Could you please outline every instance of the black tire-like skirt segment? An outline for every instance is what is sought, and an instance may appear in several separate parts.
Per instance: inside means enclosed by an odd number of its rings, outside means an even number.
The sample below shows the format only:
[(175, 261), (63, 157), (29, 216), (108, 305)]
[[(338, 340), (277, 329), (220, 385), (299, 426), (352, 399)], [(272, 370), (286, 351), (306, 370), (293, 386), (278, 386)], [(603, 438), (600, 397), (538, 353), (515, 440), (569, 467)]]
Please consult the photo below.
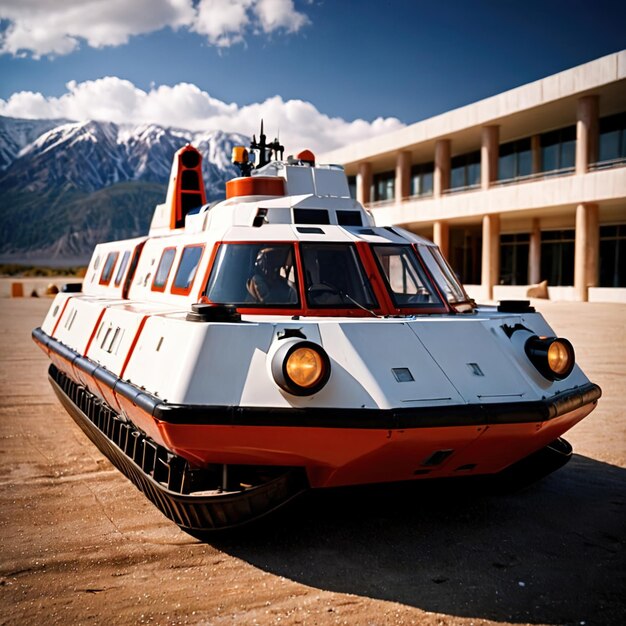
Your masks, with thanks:
[(163, 514), (185, 530), (200, 532), (238, 527), (260, 518), (280, 507), (309, 488), (303, 468), (284, 468), (285, 471), (263, 483), (240, 491), (214, 494), (193, 493), (194, 472), (185, 459), (174, 454), (148, 438), (85, 388), (77, 384), (52, 364), (49, 369), (49, 379), (56, 394), (66, 410), (96, 446)]

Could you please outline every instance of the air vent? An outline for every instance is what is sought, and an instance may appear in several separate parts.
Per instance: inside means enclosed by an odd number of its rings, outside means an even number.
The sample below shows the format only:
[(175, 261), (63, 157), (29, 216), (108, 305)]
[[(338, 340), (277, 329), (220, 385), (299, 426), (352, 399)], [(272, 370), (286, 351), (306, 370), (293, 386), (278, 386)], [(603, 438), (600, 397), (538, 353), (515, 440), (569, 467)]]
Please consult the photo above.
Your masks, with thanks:
[(439, 465), (445, 461), (449, 456), (453, 454), (454, 450), (452, 449), (443, 449), (434, 452), (421, 463), (422, 466), (435, 466)]
[(325, 234), (324, 230), (318, 227), (296, 227), (297, 231), (303, 234), (320, 234), (324, 235)]
[(485, 375), (481, 368), (480, 367), (477, 363), (472, 362), (466, 364), (474, 376), (484, 377)]
[(472, 464), (468, 464), (462, 465), (458, 467), (453, 471), (457, 472), (466, 472), (474, 470), (476, 468), (476, 464), (474, 463), (470, 463)]
[(392, 368), (392, 372), (397, 382), (401, 383), (404, 382), (409, 382), (414, 381), (414, 377), (408, 368)]

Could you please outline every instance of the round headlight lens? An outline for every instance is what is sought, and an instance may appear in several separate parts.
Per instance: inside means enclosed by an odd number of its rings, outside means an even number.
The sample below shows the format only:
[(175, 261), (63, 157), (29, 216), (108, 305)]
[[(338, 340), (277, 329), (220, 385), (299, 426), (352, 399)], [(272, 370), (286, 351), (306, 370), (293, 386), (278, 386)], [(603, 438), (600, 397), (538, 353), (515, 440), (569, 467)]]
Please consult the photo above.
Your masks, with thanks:
[(288, 357), (285, 364), (285, 369), (288, 376), (297, 386), (309, 389), (319, 382), (324, 372), (324, 365), (321, 356), (317, 351), (307, 347), (301, 347), (294, 350)]
[(289, 339), (285, 341), (280, 341), (279, 348), (272, 354), (270, 368), (273, 379), (280, 388), (293, 395), (300, 396), (312, 395), (320, 391), (326, 384), (330, 378), (331, 368), (330, 360), (324, 349), (319, 345), (311, 341), (294, 339)]
[(544, 377), (550, 380), (560, 380), (565, 378), (570, 375), (574, 367), (575, 361), (575, 355), (574, 350), (570, 342), (564, 338), (531, 336), (526, 342), (525, 347), (526, 354), (537, 369)]
[(553, 372), (561, 376), (567, 373), (571, 363), (570, 353), (565, 344), (564, 344), (558, 339), (551, 343), (548, 349), (547, 357), (548, 365)]

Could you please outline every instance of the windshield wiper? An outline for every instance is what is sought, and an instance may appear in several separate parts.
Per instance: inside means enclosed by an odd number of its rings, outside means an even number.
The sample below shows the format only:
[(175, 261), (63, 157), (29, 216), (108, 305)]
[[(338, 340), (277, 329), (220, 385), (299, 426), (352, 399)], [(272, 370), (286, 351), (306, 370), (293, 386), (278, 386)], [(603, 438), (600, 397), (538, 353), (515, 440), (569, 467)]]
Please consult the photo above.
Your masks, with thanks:
[(377, 318), (383, 317), (379, 315), (372, 310), (363, 305), (357, 301), (348, 294), (343, 291), (336, 286), (327, 282), (322, 282), (322, 284), (328, 287), (342, 297), (348, 300), (359, 308), (369, 313), (373, 316)]

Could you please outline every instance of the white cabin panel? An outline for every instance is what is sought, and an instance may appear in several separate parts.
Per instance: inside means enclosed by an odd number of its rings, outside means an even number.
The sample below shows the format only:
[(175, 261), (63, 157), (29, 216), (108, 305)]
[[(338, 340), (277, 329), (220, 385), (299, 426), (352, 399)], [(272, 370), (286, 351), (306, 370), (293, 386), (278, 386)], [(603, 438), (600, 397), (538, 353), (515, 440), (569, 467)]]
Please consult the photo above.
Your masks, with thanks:
[(320, 168), (315, 168), (313, 171), (314, 175), (315, 193), (318, 196), (327, 196), (332, 197), (351, 198), (346, 176), (343, 170)]
[(205, 404), (255, 406), (263, 406), (255, 391), (272, 398), (269, 406), (287, 405), (280, 394), (274, 381), (268, 378), (265, 363), (265, 356), (272, 340), (274, 329), (273, 324), (220, 323), (198, 324), (206, 328), (195, 364), (191, 364), (187, 371), (189, 382), (184, 394), (185, 402), (193, 404)]
[(139, 341), (131, 355), (124, 374), (124, 379), (154, 395), (171, 403), (182, 402), (181, 388), (185, 390), (188, 383), (188, 369), (195, 367), (198, 351), (202, 342), (203, 324), (186, 323), (184, 315), (178, 317), (152, 316), (147, 320), (141, 332)]
[(85, 355), (86, 349), (91, 338), (99, 318), (106, 305), (114, 301), (92, 298), (85, 296), (70, 299), (64, 311), (53, 337), (72, 349), (81, 355)]
[(315, 194), (315, 188), (313, 176), (313, 170), (309, 167), (294, 166), (290, 167), (286, 167), (287, 193), (289, 196), (310, 194)]
[(111, 298), (121, 298), (129, 275), (133, 270), (133, 257), (137, 249), (147, 238), (142, 237), (97, 245), (95, 249), (83, 281), (83, 292), (87, 295), (96, 295)]
[(57, 293), (49, 310), (41, 326), (42, 330), (47, 334), (51, 336), (56, 325), (62, 314), (67, 301), (71, 298), (77, 296), (77, 294), (65, 293)]
[(366, 322), (319, 323), (320, 331), (324, 345), (337, 371), (333, 385), (333, 375), (327, 386), (330, 391), (334, 386), (337, 394), (333, 399), (342, 402), (341, 406), (355, 406), (359, 397), (363, 398), (357, 406), (388, 408), (395, 406), (435, 406), (462, 402), (462, 398), (404, 322), (380, 321)]
[(465, 319), (457, 317), (429, 321), (424, 324), (420, 319), (409, 323), (410, 327), (450, 380), (452, 380), (466, 402), (493, 402), (531, 400), (537, 399), (537, 393), (510, 363), (510, 357), (505, 354), (504, 340), (492, 332), (484, 323), (482, 319)]
[(111, 372), (119, 376), (122, 372), (123, 365), (129, 353), (135, 337), (145, 315), (124, 308), (110, 307), (105, 311), (86, 356), (96, 362), (105, 367)]
[[(538, 396), (551, 395), (569, 389), (575, 385), (582, 385), (587, 382), (587, 378), (576, 364), (567, 379), (553, 381), (546, 379), (526, 356), (524, 346), (527, 339), (532, 335), (552, 337), (557, 335), (540, 314), (532, 313), (521, 316), (513, 316), (509, 319), (503, 318), (485, 321), (484, 325), (491, 330), (494, 335), (500, 338), (499, 344), (502, 349), (507, 352), (510, 363), (518, 369), (519, 373), (537, 392)], [(504, 331), (503, 326), (513, 327), (518, 324), (523, 326), (529, 330), (518, 330), (509, 337)]]

